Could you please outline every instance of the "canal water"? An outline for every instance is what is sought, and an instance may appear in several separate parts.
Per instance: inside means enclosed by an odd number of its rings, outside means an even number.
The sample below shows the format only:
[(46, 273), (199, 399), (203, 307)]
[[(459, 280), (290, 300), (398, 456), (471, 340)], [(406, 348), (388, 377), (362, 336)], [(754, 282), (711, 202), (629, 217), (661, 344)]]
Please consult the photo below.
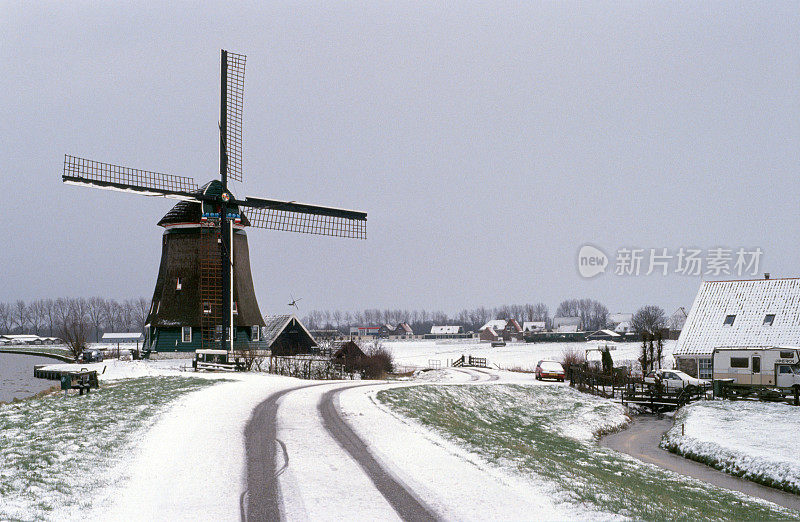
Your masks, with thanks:
[(0, 402), (9, 402), (15, 398), (22, 399), (36, 394), (58, 384), (59, 382), (35, 378), (33, 374), (34, 365), (42, 365), (57, 364), (62, 362), (56, 359), (40, 356), (0, 353)]

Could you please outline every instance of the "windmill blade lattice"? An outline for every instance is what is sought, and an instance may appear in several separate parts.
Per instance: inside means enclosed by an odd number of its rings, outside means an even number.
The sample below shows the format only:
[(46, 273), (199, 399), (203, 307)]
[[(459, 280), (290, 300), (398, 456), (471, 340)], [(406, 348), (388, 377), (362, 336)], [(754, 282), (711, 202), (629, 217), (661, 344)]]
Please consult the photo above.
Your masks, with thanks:
[(252, 227), (266, 229), (358, 239), (366, 239), (366, 214), (361, 212), (289, 202), (284, 202), (251, 198), (247, 198), (244, 202), (237, 202), (246, 213)]
[(198, 186), (191, 177), (177, 176), (116, 165), (77, 157), (69, 155), (65, 155), (62, 179), (65, 183), (80, 184), (104, 189), (132, 191), (148, 195), (155, 195), (178, 199), (194, 200)]
[(227, 168), (228, 175), (231, 179), (241, 182), (243, 178), (242, 161), (242, 121), (245, 65), (246, 55), (227, 52), (227, 86), (226, 91), (227, 115), (225, 145), (228, 157)]

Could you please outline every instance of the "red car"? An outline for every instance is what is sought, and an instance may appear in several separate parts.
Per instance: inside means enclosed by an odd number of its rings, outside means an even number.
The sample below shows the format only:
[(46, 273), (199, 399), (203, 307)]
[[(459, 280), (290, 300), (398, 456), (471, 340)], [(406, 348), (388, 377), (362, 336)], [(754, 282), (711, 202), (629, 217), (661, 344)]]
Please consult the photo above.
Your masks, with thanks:
[(565, 378), (565, 372), (561, 364), (555, 361), (542, 360), (538, 362), (535, 372), (535, 377), (537, 380), (550, 379), (554, 379), (560, 382), (563, 382)]

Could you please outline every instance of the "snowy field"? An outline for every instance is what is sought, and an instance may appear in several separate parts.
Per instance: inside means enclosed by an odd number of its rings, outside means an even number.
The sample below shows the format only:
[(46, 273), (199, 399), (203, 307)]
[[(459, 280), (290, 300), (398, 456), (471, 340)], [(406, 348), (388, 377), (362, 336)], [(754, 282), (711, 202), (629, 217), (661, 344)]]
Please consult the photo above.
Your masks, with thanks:
[[(442, 341), (386, 341), (382, 345), (391, 351), (397, 364), (403, 366), (428, 367), (435, 363), (445, 367), (463, 355), (485, 358), (492, 368), (534, 370), (539, 360), (548, 359), (560, 361), (565, 350), (575, 350), (585, 354), (587, 349), (608, 345), (612, 348), (611, 354), (615, 364), (619, 365), (626, 361), (633, 362), (639, 357), (640, 343), (608, 343), (588, 342), (566, 343), (509, 343), (504, 347), (492, 348), (489, 342), (480, 342), (474, 339), (468, 342)], [(665, 367), (673, 367), (672, 354), (677, 341), (669, 340), (664, 341)], [(589, 354), (589, 360), (599, 360), (599, 353), (592, 350)]]
[(108, 473), (109, 469), (122, 460), (125, 453), (143, 431), (152, 425), (156, 417), (168, 403), (176, 398), (214, 383), (206, 379), (154, 377), (125, 380), (92, 392), (89, 396), (64, 398), (62, 394), (0, 406), (0, 431), (2, 438), (0, 455), (0, 520), (24, 520), (48, 518), (73, 518), (68, 515), (90, 507), (92, 498), (102, 489), (115, 482), (116, 477)]
[[(290, 458), (278, 481), (286, 519), (344, 519), (361, 512), (362, 518), (395, 519), (397, 514), (358, 465), (330, 435), (320, 414), (323, 394), (341, 388), (337, 407), (379, 462), (445, 520), (597, 519), (795, 519), (799, 514), (651, 466), (595, 444), (598, 434), (622, 428), (629, 420), (620, 404), (576, 392), (564, 384), (538, 383), (532, 374), (489, 369), (455, 368), (416, 373), (416, 378), (400, 382), (307, 381), (265, 374), (217, 374), (181, 372), (184, 360), (144, 361), (110, 361), (80, 366), (98, 370), (102, 386), (88, 396), (63, 398), (61, 394), (0, 406), (0, 499), (0, 520), (73, 520), (232, 520), (240, 518), (240, 500), (247, 491), (244, 429), (256, 405), (275, 392), (311, 385), (288, 393), (281, 399), (276, 422), (276, 440), (284, 440)], [(509, 346), (499, 350), (475, 343), (473, 347), (417, 343), (386, 343), (425, 363), (437, 346), (476, 356), (499, 355), (502, 363), (516, 368), (541, 357), (543, 352), (560, 353), (565, 344)], [(518, 350), (535, 350), (526, 359)]]
[[(69, 520), (86, 518), (100, 520), (171, 520), (186, 519), (225, 520), (238, 518), (245, 458), (243, 429), (255, 406), (271, 393), (300, 382), (295, 379), (268, 375), (189, 373), (178, 370), (187, 361), (110, 361), (77, 365), (51, 365), (58, 368), (86, 368), (98, 370), (102, 387), (81, 398), (73, 391), (68, 399), (59, 394), (0, 406), (0, 499), (0, 520)], [(215, 495), (196, 495), (210, 489)], [(225, 441), (215, 445), (208, 441)]]
[[(735, 520), (796, 519), (798, 514), (775, 505), (674, 473), (599, 446), (595, 442), (597, 434), (621, 427), (628, 421), (621, 406), (606, 400), (582, 394), (564, 386), (479, 385), (465, 386), (436, 386), (428, 385), (393, 389), (377, 392), (378, 401), (416, 423), (422, 430), (432, 430), (478, 463), (487, 463), (529, 483), (529, 496), (549, 501), (550, 506), (542, 511), (519, 511), (516, 519), (607, 519), (620, 517), (647, 520)], [(450, 486), (457, 489), (461, 485), (456, 476)], [(414, 441), (397, 441), (397, 445), (404, 446)]]
[[(683, 408), (677, 413), (674, 426), (666, 434), (661, 446), (692, 459), (705, 463), (723, 471), (774, 487), (800, 494), (800, 408), (788, 404), (742, 401), (701, 401)], [(685, 432), (681, 435), (682, 424)]]

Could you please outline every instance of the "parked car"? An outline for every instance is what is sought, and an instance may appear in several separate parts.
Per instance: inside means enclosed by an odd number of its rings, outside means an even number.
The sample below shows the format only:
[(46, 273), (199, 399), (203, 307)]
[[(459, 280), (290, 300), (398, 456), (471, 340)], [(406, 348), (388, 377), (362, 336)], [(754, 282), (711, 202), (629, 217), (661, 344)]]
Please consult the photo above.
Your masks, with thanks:
[(97, 362), (103, 362), (103, 351), (96, 349), (84, 349), (80, 357), (80, 362), (88, 363)]
[(535, 371), (535, 377), (537, 380), (550, 379), (555, 379), (558, 381), (563, 382), (565, 378), (565, 372), (562, 366), (559, 362), (546, 360), (542, 360), (538, 362)]
[(651, 384), (662, 383), (666, 385), (667, 389), (678, 389), (690, 386), (702, 387), (710, 383), (709, 381), (692, 377), (685, 373), (679, 370), (670, 370), (661, 369), (652, 371), (645, 376), (644, 381)]

